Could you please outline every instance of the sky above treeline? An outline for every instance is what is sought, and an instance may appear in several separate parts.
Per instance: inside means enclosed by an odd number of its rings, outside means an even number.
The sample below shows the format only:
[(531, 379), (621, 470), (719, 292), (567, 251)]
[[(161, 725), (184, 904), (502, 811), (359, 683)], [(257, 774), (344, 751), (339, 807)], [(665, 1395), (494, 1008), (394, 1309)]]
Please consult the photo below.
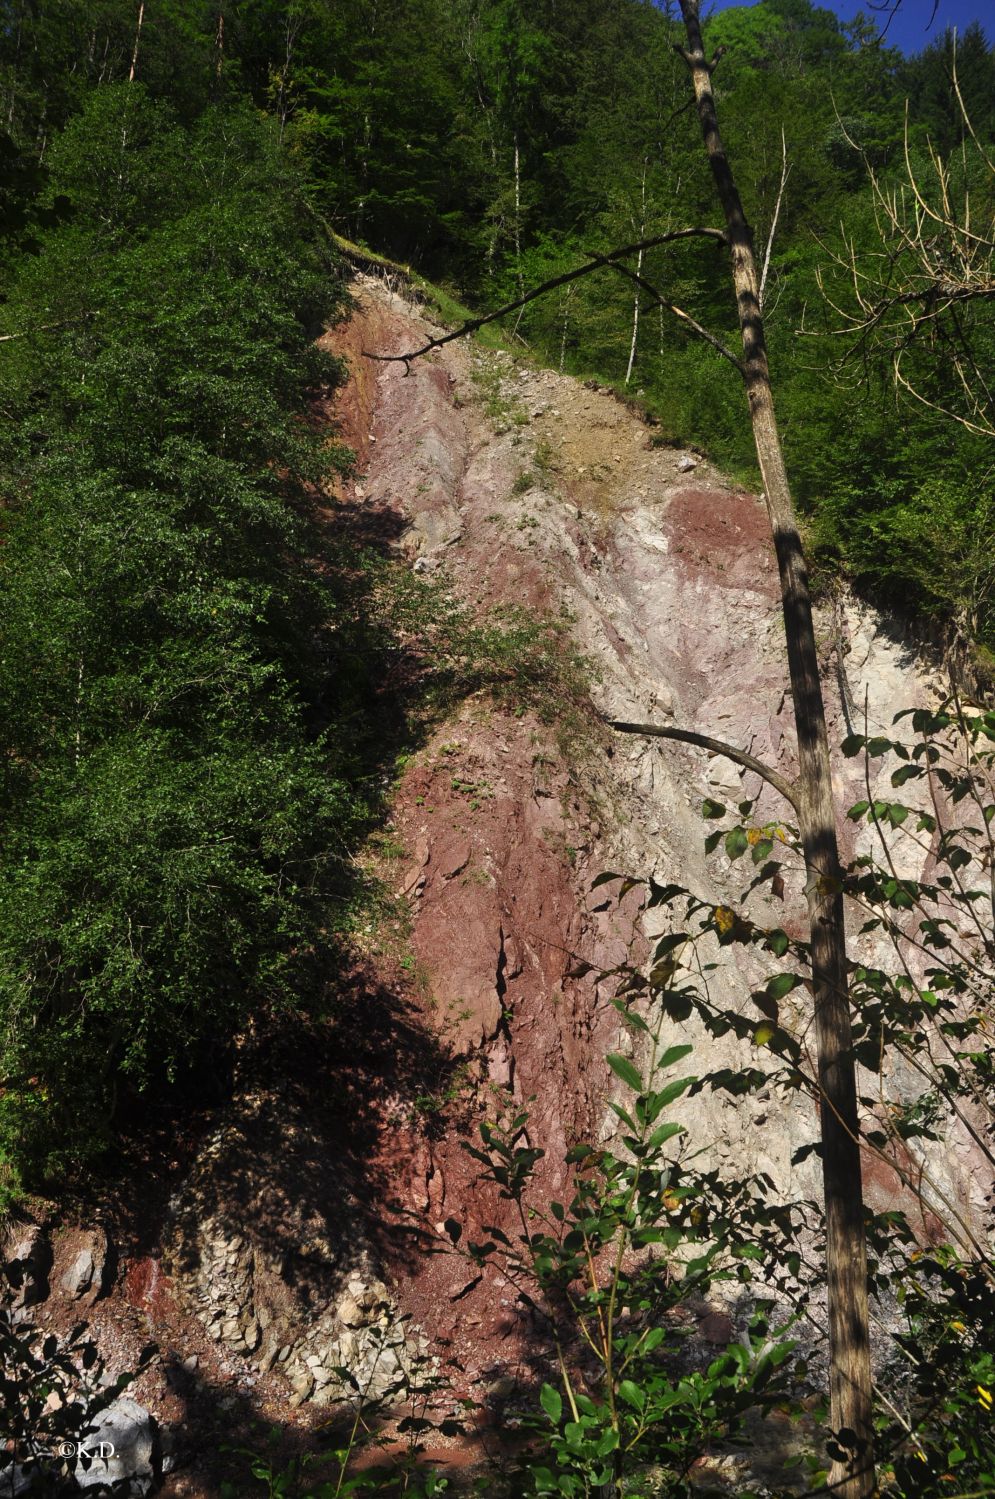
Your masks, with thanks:
[[(934, 0), (903, 0), (889, 20), (887, 11), (875, 7), (866, 0), (815, 0), (831, 10), (843, 20), (850, 20), (862, 11), (874, 18), (883, 30), (887, 23), (887, 42), (909, 55), (919, 52), (951, 25), (962, 31), (973, 21), (980, 21), (990, 45), (995, 39), (995, 0), (938, 0), (934, 17)], [(711, 0), (702, 7), (703, 13), (727, 9), (743, 0)]]

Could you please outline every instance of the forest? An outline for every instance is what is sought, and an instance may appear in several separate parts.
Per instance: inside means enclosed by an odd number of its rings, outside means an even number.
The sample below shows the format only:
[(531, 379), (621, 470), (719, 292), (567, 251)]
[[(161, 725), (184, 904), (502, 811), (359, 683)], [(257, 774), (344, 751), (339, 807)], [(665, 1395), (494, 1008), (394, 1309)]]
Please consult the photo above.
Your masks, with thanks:
[[(398, 559), (372, 522), (334, 509), (363, 466), (328, 418), (352, 372), (321, 335), (354, 313), (356, 272), (393, 277), (439, 327), (513, 308), (468, 346), (609, 392), (645, 426), (652, 454), (682, 451), (754, 494), (763, 490), (748, 406), (732, 371), (741, 325), (689, 68), (680, 4), (627, 0), (6, 0), (0, 19), (0, 736), (0, 1213), (7, 1238), (46, 1203), (83, 1213), (193, 1110), (222, 1111), (293, 1027), (341, 1027), (359, 952), (399, 920), (382, 871), (399, 781), (439, 728), (482, 699), (513, 723), (525, 715), (568, 762), (605, 731), (590, 695), (597, 670), (571, 638), (568, 611), (517, 603), (485, 610)], [(887, 841), (913, 828), (909, 807), (873, 789), (840, 815), (881, 834), (881, 865), (858, 851), (844, 869), (846, 894), (895, 959), (846, 959), (858, 1067), (892, 1046), (926, 1090), (867, 1126), (872, 1147), (942, 1138), (948, 1108), (992, 1169), (992, 690), (995, 679), (995, 320), (995, 49), (981, 25), (940, 29), (911, 57), (892, 46), (875, 9), (849, 23), (809, 0), (761, 0), (703, 17), (715, 106), (752, 237), (778, 420), (818, 609), (857, 598), (948, 675), (954, 695), (880, 737), (850, 702), (843, 756), (887, 763), (892, 787), (939, 778), (945, 808), (912, 807), (933, 862), (913, 881)], [(582, 1394), (569, 1350), (542, 1370), (501, 1477), (469, 1475), (481, 1494), (755, 1494), (995, 1495), (995, 1267), (973, 1226), (922, 1239), (898, 1213), (868, 1214), (871, 1295), (905, 1310), (903, 1375), (874, 1418), (879, 1468), (852, 1466), (871, 1438), (832, 1428), (821, 1363), (791, 1329), (816, 1313), (800, 1265), (820, 1253), (825, 1226), (690, 1163), (679, 1180), (663, 1155), (680, 1128), (657, 1122), (697, 1081), (659, 1082), (689, 1051), (647, 1020), (650, 1009), (766, 1049), (785, 1094), (811, 1082), (781, 1009), (816, 959), (817, 928), (762, 930), (753, 917), (629, 870), (674, 924), (646, 975), (620, 963), (618, 1013), (636, 1039), (607, 1057), (626, 1149), (588, 1163), (573, 1139), (574, 1195), (514, 1243), (486, 1222), (468, 1252), (478, 1268), (499, 1259), (537, 1318), (565, 1316), (599, 1368)], [(373, 1416), (309, 1454), (234, 1460), (205, 1495), (471, 1492), (423, 1460), (441, 1375), (400, 1380), (414, 1462), (378, 1468)], [(24, 1434), (71, 1398), (73, 1341), (41, 1355), (16, 1321), (0, 1325), (0, 1389), (13, 1476)], [(669, 1332), (695, 1297), (754, 1275), (796, 1306), (791, 1320), (760, 1302), (748, 1334), (705, 1368), (669, 1355)], [(706, 845), (777, 888), (781, 842), (813, 872), (804, 830), (753, 820), (754, 797), (704, 800)], [(794, 964), (761, 985), (761, 1024), (710, 1000), (704, 971), (677, 991), (673, 955), (703, 940)], [(521, 1214), (540, 1159), (519, 1108), (465, 1132), (485, 1184)], [(776, 1473), (725, 1478), (695, 1467), (723, 1441), (749, 1450), (758, 1414), (830, 1429)], [(18, 1493), (77, 1493), (73, 1480), (32, 1465)], [(736, 1097), (765, 1086), (752, 1063), (708, 1082)], [(541, 446), (520, 491), (556, 470)], [(661, 1291), (654, 1245), (683, 1268)], [(496, 382), (488, 399), (509, 427), (518, 417)], [(908, 954), (910, 911), (926, 969)]]

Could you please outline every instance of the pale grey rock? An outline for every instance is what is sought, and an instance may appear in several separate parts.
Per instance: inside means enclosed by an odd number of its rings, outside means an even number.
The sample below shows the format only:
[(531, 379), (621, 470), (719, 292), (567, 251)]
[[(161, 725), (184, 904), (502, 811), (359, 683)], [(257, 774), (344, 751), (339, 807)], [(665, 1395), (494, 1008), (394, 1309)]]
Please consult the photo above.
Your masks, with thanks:
[(77, 1486), (83, 1490), (128, 1481), (128, 1494), (142, 1496), (151, 1493), (156, 1476), (154, 1461), (156, 1454), (157, 1428), (154, 1419), (146, 1409), (128, 1397), (121, 1397), (99, 1414), (93, 1422), (94, 1429), (83, 1438), (89, 1459), (84, 1455), (78, 1459), (75, 1474)]
[(338, 1306), (338, 1319), (346, 1328), (356, 1328), (362, 1326), (366, 1319), (363, 1311), (352, 1294), (347, 1294), (340, 1302)]
[(17, 1311), (45, 1301), (49, 1293), (49, 1275), (53, 1260), (51, 1244), (43, 1228), (36, 1224), (17, 1225), (9, 1232), (3, 1251), (3, 1275), (9, 1285), (11, 1306)]
[(62, 1286), (72, 1297), (79, 1298), (89, 1292), (93, 1284), (96, 1269), (92, 1252), (85, 1248), (80, 1250), (72, 1264), (62, 1278)]

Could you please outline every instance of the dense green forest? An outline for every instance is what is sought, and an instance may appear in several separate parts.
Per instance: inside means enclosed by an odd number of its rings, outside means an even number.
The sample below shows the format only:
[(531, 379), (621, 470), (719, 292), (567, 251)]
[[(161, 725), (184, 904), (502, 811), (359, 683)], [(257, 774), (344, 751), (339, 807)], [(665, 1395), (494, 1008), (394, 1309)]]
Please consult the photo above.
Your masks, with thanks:
[[(300, 999), (320, 934), (346, 926), (354, 895), (350, 856), (374, 801), (378, 704), (357, 659), (396, 660), (395, 612), (359, 549), (316, 532), (307, 503), (323, 473), (349, 460), (310, 431), (306, 403), (339, 377), (312, 339), (345, 305), (338, 235), (409, 263), (470, 306), (491, 309), (595, 252), (715, 217), (672, 15), (647, 0), (223, 0), (123, 5), (114, 0), (14, 1), (0, 26), (0, 226), (4, 639), (0, 676), (5, 765), (0, 893), (4, 1149), (29, 1178), (69, 1167), (144, 1086), (223, 1067), (227, 1040), (259, 1008)], [(959, 323), (911, 346), (912, 382), (932, 404), (895, 389), (889, 362), (865, 342), (841, 359), (838, 305), (849, 306), (845, 260), (883, 253), (872, 185), (995, 135), (995, 54), (976, 25), (957, 41), (957, 73), (973, 139), (952, 83), (950, 34), (908, 60), (881, 42), (870, 19), (846, 25), (808, 0), (769, 0), (718, 15), (708, 27), (727, 141), (764, 257), (772, 234), (766, 312), (789, 465), (827, 579), (841, 568), (884, 601), (986, 647), (995, 643), (989, 536), (995, 509), (988, 413), (967, 426), (945, 414), (960, 401), (958, 360), (937, 356), (937, 338), (961, 340), (976, 371), (991, 361), (984, 300), (964, 303)], [(736, 472), (752, 475), (752, 442), (737, 383), (710, 349), (652, 308), (636, 320), (632, 284), (605, 271), (533, 304), (507, 328), (542, 360), (628, 388), (658, 421), (661, 440), (697, 443)], [(693, 241), (645, 252), (642, 274), (718, 334), (735, 338), (735, 311), (716, 248)], [(978, 222), (990, 221), (995, 177), (963, 152)]]

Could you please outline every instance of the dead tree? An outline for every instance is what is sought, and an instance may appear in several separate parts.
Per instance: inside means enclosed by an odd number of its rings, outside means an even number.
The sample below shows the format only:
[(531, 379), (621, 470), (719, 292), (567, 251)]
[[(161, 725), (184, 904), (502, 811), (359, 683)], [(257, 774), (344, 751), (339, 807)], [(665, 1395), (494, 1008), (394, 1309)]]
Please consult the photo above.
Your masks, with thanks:
[[(954, 59), (951, 80), (964, 131), (964, 146), (948, 161), (928, 142), (928, 165), (920, 167), (914, 161), (906, 118), (903, 173), (897, 186), (883, 180), (865, 154), (864, 162), (875, 212), (877, 246), (859, 248), (845, 236), (841, 248), (824, 247), (830, 265), (818, 275), (822, 292), (838, 323), (831, 333), (845, 343), (840, 365), (854, 358), (890, 364), (896, 386), (925, 407), (983, 437), (995, 438), (995, 395), (983, 345), (977, 349), (970, 318), (975, 307), (995, 300), (995, 219), (990, 198), (995, 181), (995, 159), (975, 130), (960, 88)], [(925, 387), (916, 368), (916, 357), (924, 351), (948, 370), (947, 390), (941, 395)], [(844, 131), (855, 153), (861, 149)]]

